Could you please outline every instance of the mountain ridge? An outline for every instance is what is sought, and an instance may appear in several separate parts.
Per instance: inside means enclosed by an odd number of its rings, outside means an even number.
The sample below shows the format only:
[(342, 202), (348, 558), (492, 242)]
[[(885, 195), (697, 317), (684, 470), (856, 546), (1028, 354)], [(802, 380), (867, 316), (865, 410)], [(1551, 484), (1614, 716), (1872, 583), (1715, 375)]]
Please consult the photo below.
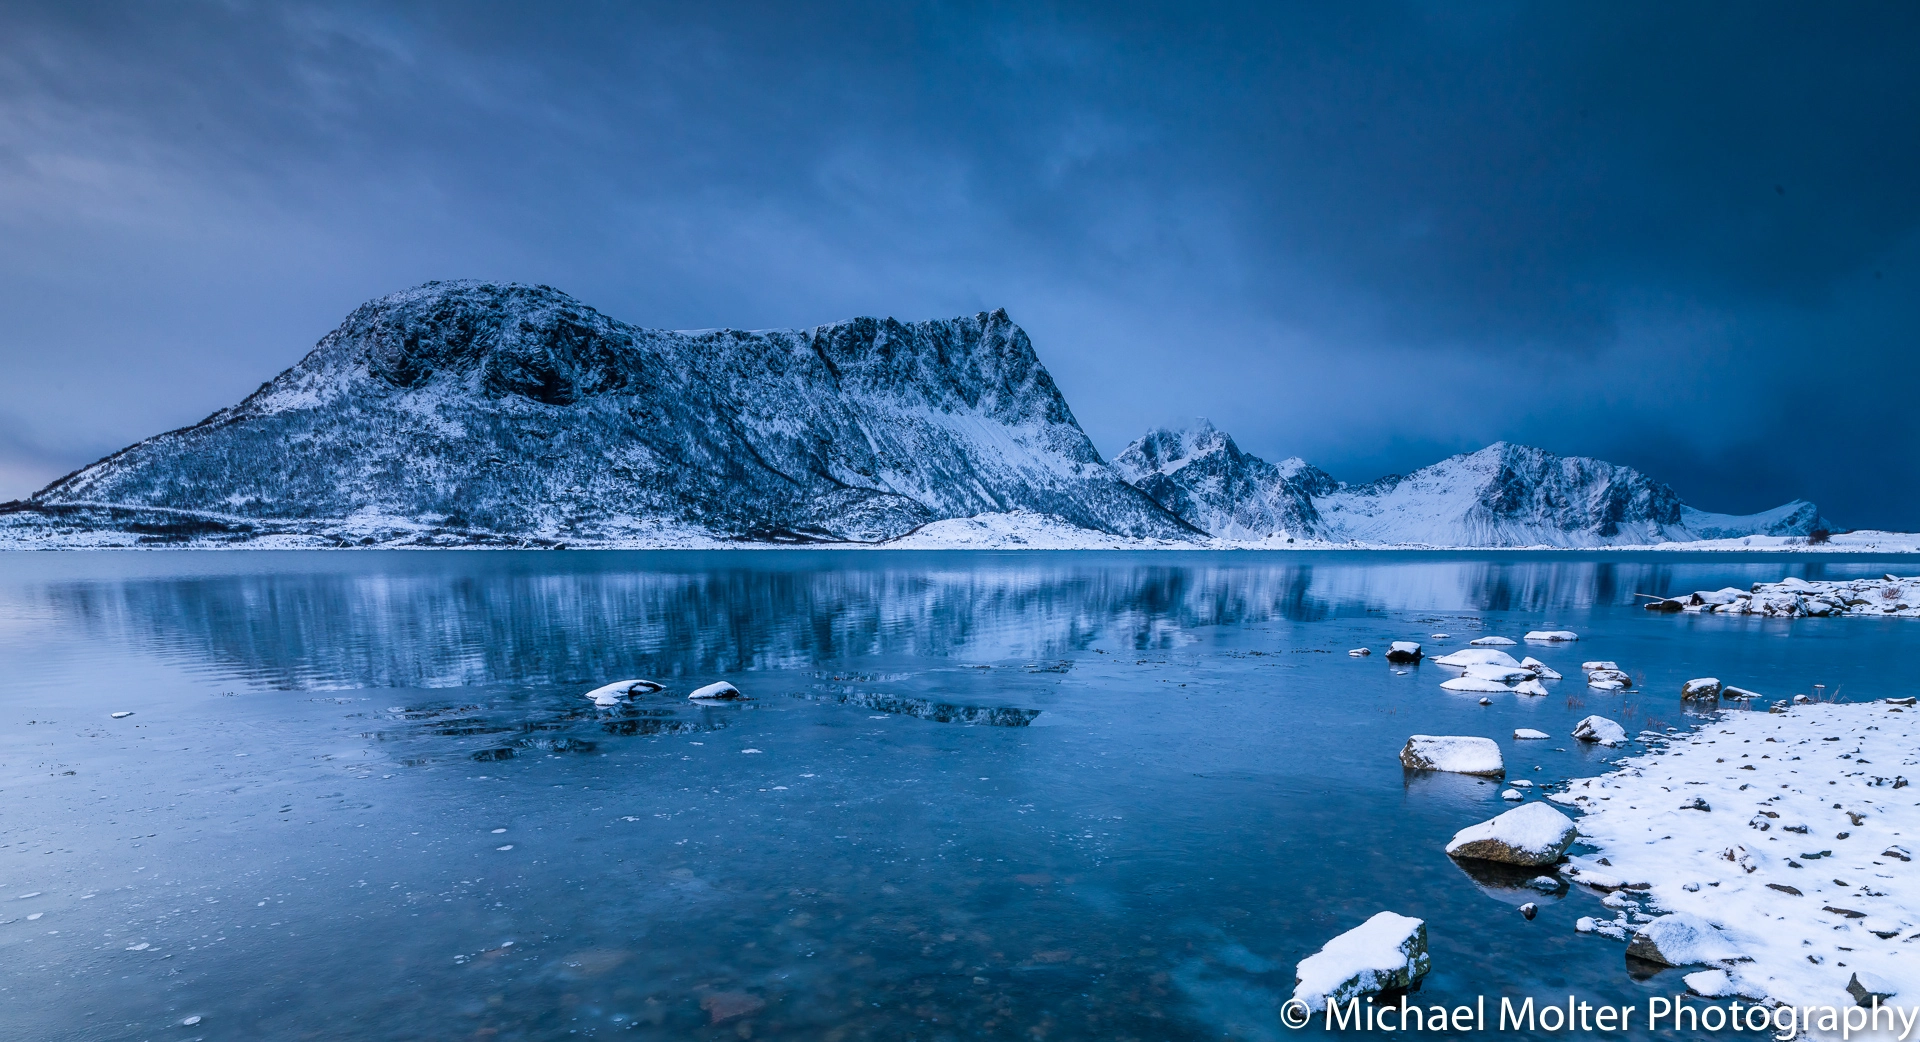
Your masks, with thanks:
[(1108, 463), (1093, 446), (1023, 330), (1002, 310), (917, 322), (861, 317), (792, 330), (657, 330), (622, 323), (551, 287), (465, 280), (427, 283), (361, 304), (296, 362), (237, 403), (191, 425), (145, 438), (0, 509), (0, 545), (681, 546), (794, 542), (1070, 546), (1077, 530), (1101, 536), (1087, 545), (1419, 545), (1471, 547), (1640, 545), (1764, 533), (1802, 536), (1830, 525), (1804, 500), (1752, 515), (1721, 515), (1686, 506), (1670, 488), (1629, 467), (1502, 442), (1404, 474), (1349, 486), (1298, 457), (1268, 463), (1207, 422), (1148, 431)]
[[(1799, 500), (1752, 515), (1718, 514), (1687, 507), (1672, 489), (1635, 469), (1587, 457), (1566, 456), (1503, 441), (1401, 475), (1393, 474), (1356, 484), (1341, 483), (1296, 457), (1276, 466), (1243, 451), (1208, 421), (1200, 419), (1182, 429), (1158, 428), (1137, 439), (1115, 459), (1120, 472), (1167, 509), (1219, 538), (1246, 540), (1311, 538), (1329, 542), (1457, 547), (1645, 545), (1758, 535), (1801, 536), (1832, 527), (1811, 503)], [(1289, 510), (1269, 513), (1265, 524), (1247, 522), (1278, 497)]]

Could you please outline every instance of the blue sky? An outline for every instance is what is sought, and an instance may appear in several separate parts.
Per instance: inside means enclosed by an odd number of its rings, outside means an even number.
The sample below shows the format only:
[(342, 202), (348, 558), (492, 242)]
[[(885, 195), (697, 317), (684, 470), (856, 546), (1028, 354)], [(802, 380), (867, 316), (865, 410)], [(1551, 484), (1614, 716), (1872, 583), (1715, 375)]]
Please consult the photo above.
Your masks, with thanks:
[(129, 441), (201, 418), (289, 366), (360, 301), (438, 277), (549, 283), (633, 324), (676, 328), (806, 326), (862, 313), (924, 319), (1004, 306), (1026, 328), (1090, 434), (1109, 457), (1145, 428), (1204, 414), (1264, 457), (1304, 456), (1349, 481), (1402, 471), (1503, 438), (1639, 466), (1703, 509), (1749, 511), (1805, 495), (1843, 526), (1920, 529), (1920, 61), (1920, 10), (1909, 5), (1123, 4), (44, 4), (11, 2), (0, 14), (0, 497), (18, 496)]

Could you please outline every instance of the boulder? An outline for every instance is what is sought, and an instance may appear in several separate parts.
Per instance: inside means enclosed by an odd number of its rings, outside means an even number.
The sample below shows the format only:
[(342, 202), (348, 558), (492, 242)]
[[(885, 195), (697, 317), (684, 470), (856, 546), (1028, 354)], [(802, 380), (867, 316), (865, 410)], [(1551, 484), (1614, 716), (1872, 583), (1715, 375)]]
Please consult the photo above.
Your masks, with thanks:
[(704, 686), (690, 693), (688, 697), (690, 700), (711, 701), (736, 700), (743, 698), (741, 692), (733, 685), (723, 681)]
[(1624, 672), (1617, 669), (1598, 669), (1587, 672), (1588, 686), (1604, 690), (1618, 690), (1631, 687), (1631, 678)]
[(1625, 730), (1616, 722), (1597, 715), (1591, 715), (1576, 723), (1571, 736), (1581, 741), (1595, 743), (1608, 746), (1618, 746), (1626, 743), (1628, 739)]
[(1511, 691), (1505, 684), (1473, 677), (1460, 677), (1443, 682), (1440, 686), (1446, 690), (1465, 693), (1506, 693)]
[(628, 679), (614, 682), (589, 691), (584, 696), (599, 706), (614, 706), (636, 695), (655, 693), (664, 690), (664, 685), (649, 680), (639, 679)]
[(1875, 974), (1864, 971), (1855, 971), (1847, 984), (1847, 991), (1855, 998), (1857, 1005), (1864, 1007), (1886, 1004), (1899, 993), (1898, 988), (1891, 982)]
[(1463, 668), (1474, 665), (1517, 667), (1522, 665), (1505, 652), (1491, 649), (1463, 649), (1432, 660), (1437, 664), (1458, 668)]
[(1523, 639), (1530, 641), (1555, 642), (1574, 642), (1580, 639), (1576, 632), (1565, 630), (1542, 630), (1525, 633)]
[(1477, 646), (1514, 646), (1517, 642), (1511, 639), (1499, 636), (1486, 636), (1472, 640), (1468, 643)]
[(1348, 654), (1354, 657), (1366, 657), (1372, 654), (1370, 648), (1364, 648), (1351, 649)]
[(1524, 801), (1525, 797), (1523, 793), (1517, 789), (1509, 788), (1501, 792), (1501, 799), (1514, 802)]
[(1386, 655), (1386, 659), (1391, 662), (1418, 662), (1422, 657), (1421, 645), (1415, 642), (1405, 641), (1396, 641), (1391, 643)]
[(1586, 672), (1603, 669), (1610, 670), (1619, 670), (1618, 663), (1611, 660), (1590, 660), (1582, 663), (1582, 670)]
[(1513, 739), (1518, 740), (1548, 740), (1551, 736), (1546, 732), (1529, 728), (1518, 728), (1513, 733)]
[(1331, 939), (1322, 949), (1297, 964), (1295, 998), (1313, 1011), (1324, 1010), (1330, 1001), (1337, 1006), (1350, 1000), (1391, 990), (1412, 988), (1431, 969), (1426, 925), (1423, 920), (1383, 910), (1357, 927)]
[(1471, 858), (1519, 865), (1536, 866), (1557, 862), (1576, 836), (1575, 824), (1567, 816), (1546, 803), (1531, 803), (1508, 811), (1490, 820), (1462, 830), (1447, 844), (1446, 853), (1454, 858)]
[(1534, 673), (1518, 666), (1511, 667), (1494, 665), (1476, 665), (1465, 666), (1464, 672), (1466, 676), (1503, 683), (1513, 683), (1534, 679)]
[(1399, 754), (1402, 765), (1412, 770), (1438, 771), (1492, 777), (1504, 776), (1504, 763), (1500, 748), (1495, 741), (1482, 737), (1413, 735)]
[(1520, 666), (1530, 671), (1538, 678), (1544, 680), (1557, 680), (1562, 679), (1562, 675), (1538, 659), (1529, 656), (1521, 660)]
[(1529, 679), (1516, 684), (1512, 690), (1517, 694), (1532, 696), (1546, 696), (1549, 692), (1539, 680)]
[(1682, 695), (1683, 701), (1716, 701), (1723, 687), (1722, 682), (1716, 678), (1698, 678), (1687, 681), (1683, 686)]
[(1723, 963), (1740, 960), (1744, 957), (1735, 946), (1707, 921), (1689, 913), (1677, 912), (1661, 916), (1645, 924), (1634, 934), (1625, 953), (1629, 956), (1668, 966)]

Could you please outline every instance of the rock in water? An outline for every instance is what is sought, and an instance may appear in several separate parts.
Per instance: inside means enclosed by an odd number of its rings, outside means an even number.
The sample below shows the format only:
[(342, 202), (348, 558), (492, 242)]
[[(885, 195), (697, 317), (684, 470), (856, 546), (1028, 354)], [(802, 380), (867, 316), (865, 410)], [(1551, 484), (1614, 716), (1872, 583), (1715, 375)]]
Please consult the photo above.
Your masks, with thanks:
[(1481, 646), (1514, 646), (1517, 642), (1511, 639), (1500, 636), (1486, 636), (1469, 641), (1470, 645)]
[(1461, 677), (1444, 681), (1440, 686), (1446, 690), (1467, 693), (1506, 693), (1510, 690), (1506, 685), (1493, 681), (1472, 677)]
[(1515, 668), (1520, 668), (1524, 665), (1518, 662), (1505, 652), (1492, 649), (1482, 648), (1477, 649), (1469, 648), (1433, 659), (1436, 664), (1465, 669), (1470, 666), (1480, 665)]
[(1551, 737), (1548, 733), (1536, 729), (1526, 728), (1518, 728), (1513, 733), (1513, 739), (1518, 740), (1546, 740)]
[(631, 679), (613, 682), (588, 692), (584, 696), (600, 706), (614, 706), (636, 695), (655, 693), (664, 690), (664, 686), (652, 681), (640, 679)]
[(693, 691), (687, 696), (691, 700), (712, 701), (735, 700), (744, 697), (734, 685), (723, 681), (704, 686)]
[(1487, 821), (1459, 831), (1446, 846), (1446, 853), (1451, 857), (1485, 860), (1528, 866), (1551, 864), (1557, 861), (1574, 839), (1576, 831), (1573, 821), (1564, 814), (1545, 803), (1532, 803), (1516, 808)]
[(1512, 690), (1517, 694), (1532, 696), (1544, 696), (1548, 694), (1547, 690), (1539, 680), (1530, 679), (1517, 684)]
[(1538, 910), (1537, 904), (1533, 902), (1528, 902), (1521, 905), (1519, 910), (1525, 920), (1531, 921), (1536, 917)]
[(1521, 667), (1529, 670), (1538, 678), (1544, 680), (1558, 680), (1563, 679), (1562, 674), (1554, 670), (1543, 662), (1530, 656), (1523, 659), (1520, 663)]
[(1683, 701), (1716, 701), (1724, 685), (1716, 678), (1697, 678), (1684, 683), (1682, 693)]
[(1383, 910), (1357, 927), (1330, 940), (1320, 951), (1299, 962), (1296, 968), (1296, 987), (1293, 997), (1315, 1011), (1324, 1010), (1329, 1002), (1338, 1005), (1351, 999), (1412, 986), (1428, 973), (1430, 966), (1426, 923), (1422, 920)]
[(1501, 750), (1495, 741), (1482, 737), (1413, 735), (1399, 754), (1402, 763), (1407, 769), (1456, 773), (1490, 777), (1504, 776), (1504, 764)]
[(1371, 649), (1363, 647), (1349, 650), (1348, 654), (1353, 657), (1366, 657), (1372, 654)]
[(1555, 642), (1577, 642), (1580, 638), (1576, 632), (1567, 630), (1544, 630), (1525, 633), (1523, 639), (1530, 641)]
[(1596, 743), (1610, 747), (1624, 744), (1629, 740), (1623, 727), (1612, 720), (1596, 715), (1591, 715), (1578, 722), (1573, 729), (1572, 736), (1581, 741)]
[(1419, 661), (1422, 657), (1422, 649), (1419, 643), (1407, 641), (1396, 641), (1391, 643), (1385, 658), (1390, 662), (1412, 662)]
[(1626, 955), (1669, 966), (1722, 963), (1741, 959), (1742, 953), (1707, 921), (1689, 913), (1674, 912), (1657, 918), (1641, 927), (1632, 937)]

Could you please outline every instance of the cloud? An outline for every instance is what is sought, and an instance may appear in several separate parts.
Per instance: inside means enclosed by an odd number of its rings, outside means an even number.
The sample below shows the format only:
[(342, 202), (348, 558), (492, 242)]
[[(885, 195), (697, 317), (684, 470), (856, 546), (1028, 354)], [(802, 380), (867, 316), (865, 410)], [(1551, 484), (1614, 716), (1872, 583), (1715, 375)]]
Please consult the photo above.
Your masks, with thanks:
[(1258, 453), (1305, 456), (1356, 479), (1503, 438), (1635, 462), (1705, 507), (1744, 509), (1810, 494), (1843, 523), (1920, 527), (1915, 431), (1891, 389), (1913, 375), (1920, 150), (1915, 13), (1905, 6), (1860, 7), (1845, 19), (1788, 5), (1719, 8), (1376, 5), (724, 5), (574, 6), (210, 4), (115, 8), (15, 3), (0, 18), (0, 304), (12, 321), (0, 334), (0, 407), (63, 462), (202, 417), (288, 365), (359, 301), (432, 278), (483, 277), (558, 285), (623, 320), (669, 327), (806, 325), (862, 313), (918, 318), (1006, 305), (1029, 330), (1095, 440), (1111, 453), (1146, 425), (1206, 413)]

